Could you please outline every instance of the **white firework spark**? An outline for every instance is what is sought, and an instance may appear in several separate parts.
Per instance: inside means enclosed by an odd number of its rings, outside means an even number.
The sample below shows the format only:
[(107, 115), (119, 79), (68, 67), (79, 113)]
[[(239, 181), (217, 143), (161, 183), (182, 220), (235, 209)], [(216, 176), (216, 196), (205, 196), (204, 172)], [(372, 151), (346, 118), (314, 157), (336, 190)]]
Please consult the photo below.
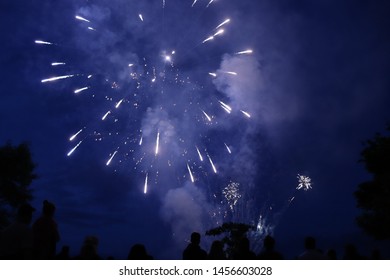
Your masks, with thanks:
[(242, 197), (240, 193), (239, 184), (240, 183), (233, 182), (231, 181), (223, 190), (222, 192), (231, 210), (233, 211), (234, 206), (237, 204), (238, 200)]
[(312, 188), (311, 183), (311, 179), (310, 177), (298, 174), (297, 176), (298, 182), (298, 186), (295, 188), (298, 190), (302, 189), (306, 191)]

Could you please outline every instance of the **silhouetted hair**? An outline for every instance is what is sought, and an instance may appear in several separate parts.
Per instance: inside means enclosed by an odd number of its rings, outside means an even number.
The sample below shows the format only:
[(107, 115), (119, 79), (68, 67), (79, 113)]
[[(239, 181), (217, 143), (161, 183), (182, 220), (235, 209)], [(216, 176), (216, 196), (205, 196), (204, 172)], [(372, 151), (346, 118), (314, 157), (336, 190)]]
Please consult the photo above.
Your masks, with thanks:
[(263, 244), (265, 249), (270, 250), (272, 250), (274, 248), (275, 244), (275, 239), (269, 235), (267, 235), (264, 239)]
[(200, 233), (197, 232), (193, 232), (191, 235), (191, 243), (199, 245), (200, 243), (201, 236)]
[(49, 200), (44, 200), (43, 202), (43, 206), (42, 211), (44, 215), (49, 216), (53, 216), (56, 209), (54, 204), (48, 201)]

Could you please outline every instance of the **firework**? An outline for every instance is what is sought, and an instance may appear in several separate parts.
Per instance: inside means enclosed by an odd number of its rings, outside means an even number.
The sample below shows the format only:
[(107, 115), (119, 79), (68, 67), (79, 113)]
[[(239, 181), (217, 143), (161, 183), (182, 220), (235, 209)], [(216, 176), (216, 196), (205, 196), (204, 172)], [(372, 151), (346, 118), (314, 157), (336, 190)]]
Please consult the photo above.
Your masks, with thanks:
[(70, 150), (67, 154), (68, 157), (72, 155), (75, 150), (82, 144), (82, 141), (78, 141), (80, 142)]
[(73, 141), (83, 130), (84, 129), (80, 129), (80, 130), (69, 138), (69, 141)]
[(306, 191), (312, 188), (311, 183), (311, 179), (310, 177), (298, 174), (297, 176), (298, 182), (298, 186), (295, 188), (298, 190), (302, 189)]
[(61, 76), (58, 76), (45, 79), (41, 80), (42, 83), (57, 81), (59, 80), (71, 78), (75, 76), (76, 75), (65, 75)]
[(230, 182), (223, 190), (222, 192), (231, 210), (233, 211), (234, 206), (237, 204), (238, 200), (242, 197), (240, 193), (239, 184), (239, 183), (234, 182)]

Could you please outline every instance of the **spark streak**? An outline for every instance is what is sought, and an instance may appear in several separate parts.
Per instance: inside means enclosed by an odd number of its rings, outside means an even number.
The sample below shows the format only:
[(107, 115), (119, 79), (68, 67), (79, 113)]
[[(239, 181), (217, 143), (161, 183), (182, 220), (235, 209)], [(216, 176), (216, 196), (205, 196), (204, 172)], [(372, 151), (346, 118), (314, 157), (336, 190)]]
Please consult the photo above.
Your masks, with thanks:
[(122, 103), (124, 99), (122, 99), (118, 102), (117, 103), (115, 106), (115, 108), (117, 108), (118, 109), (121, 104)]
[(230, 148), (229, 147), (225, 142), (224, 144), (229, 154), (231, 154), (232, 153)]
[(72, 155), (75, 150), (81, 145), (82, 141), (78, 141), (80, 142), (73, 148), (69, 151), (67, 155), (68, 157)]
[(211, 165), (214, 172), (215, 173), (217, 173), (217, 170), (210, 156), (207, 154), (207, 156)]
[(54, 62), (50, 64), (53, 66), (66, 65), (66, 63), (62, 62)]
[(144, 21), (143, 16), (142, 14), (139, 14), (139, 17), (142, 22)]
[(190, 168), (187, 162), (187, 167), (191, 180), (193, 184), (194, 182), (194, 178)]
[(82, 87), (84, 88), (77, 89), (73, 92), (76, 94), (86, 90), (90, 88), (91, 87)]
[(207, 8), (215, 1), (213, 0), (209, 0), (211, 1), (207, 4), (206, 8)]
[(199, 0), (194, 0), (194, 1), (191, 7), (195, 7), (194, 6), (197, 2)]
[(248, 112), (241, 110), (240, 110), (246, 117), (251, 118), (251, 116)]
[(37, 44), (40, 44), (53, 45), (53, 43), (45, 41), (39, 40), (35, 40), (36, 45)]
[(203, 158), (197, 146), (196, 148), (197, 152), (201, 161), (203, 162)]
[(214, 39), (214, 36), (211, 36), (207, 38), (201, 43), (205, 43), (206, 42)]
[(249, 49), (250, 50), (239, 51), (241, 52), (239, 52), (234, 53), (238, 55), (245, 54), (252, 54), (253, 52), (253, 51)]
[(212, 121), (211, 117), (205, 112), (202, 110), (203, 113), (210, 123)]
[(215, 73), (209, 72), (209, 75), (215, 77), (217, 77), (217, 74)]
[(112, 111), (109, 111), (105, 113), (105, 114), (102, 118), (103, 122), (111, 112)]
[(230, 19), (226, 19), (226, 20), (217, 26), (214, 30), (216, 30), (223, 26), (224, 25), (230, 22)]
[(234, 76), (238, 75), (237, 72), (229, 71), (220, 71), (223, 73), (231, 75), (236, 75)]
[(50, 82), (59, 80), (64, 79), (70, 78), (76, 76), (74, 75), (63, 75), (65, 76), (61, 76), (53, 77), (41, 80), (42, 83)]
[(69, 141), (73, 141), (83, 130), (84, 129), (80, 129), (80, 130), (69, 138)]
[(214, 37), (220, 35), (224, 33), (224, 30), (222, 29), (218, 30), (212, 37)]
[(78, 15), (77, 15), (74, 17), (78, 20), (83, 21), (90, 23), (91, 22), (87, 19)]
[(139, 143), (140, 147), (142, 145), (143, 141), (143, 137), (141, 136)]
[(106, 161), (106, 166), (109, 166), (113, 158), (114, 158), (118, 151), (115, 151), (111, 156), (107, 162)]
[(232, 110), (232, 108), (228, 105), (221, 101), (218, 102), (220, 103), (222, 108), (228, 113), (230, 114)]
[(155, 155), (157, 155), (159, 151), (159, 143), (160, 133), (159, 132), (157, 133), (156, 142)]
[(148, 189), (147, 186), (148, 188), (148, 173), (146, 173), (145, 181), (144, 186), (144, 194), (146, 194)]

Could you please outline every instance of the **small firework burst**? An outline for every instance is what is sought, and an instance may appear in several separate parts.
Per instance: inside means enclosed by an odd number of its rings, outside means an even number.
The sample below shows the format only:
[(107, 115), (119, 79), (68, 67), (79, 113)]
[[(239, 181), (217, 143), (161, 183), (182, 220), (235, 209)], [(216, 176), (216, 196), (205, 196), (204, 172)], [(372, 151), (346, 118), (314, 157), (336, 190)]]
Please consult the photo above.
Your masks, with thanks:
[(298, 186), (295, 188), (298, 190), (302, 189), (306, 191), (312, 188), (311, 183), (311, 179), (310, 177), (298, 174), (297, 176), (298, 180)]
[(227, 187), (224, 188), (222, 192), (226, 199), (231, 210), (233, 210), (233, 208), (241, 197), (240, 191), (239, 188), (239, 183), (234, 182), (230, 182)]

